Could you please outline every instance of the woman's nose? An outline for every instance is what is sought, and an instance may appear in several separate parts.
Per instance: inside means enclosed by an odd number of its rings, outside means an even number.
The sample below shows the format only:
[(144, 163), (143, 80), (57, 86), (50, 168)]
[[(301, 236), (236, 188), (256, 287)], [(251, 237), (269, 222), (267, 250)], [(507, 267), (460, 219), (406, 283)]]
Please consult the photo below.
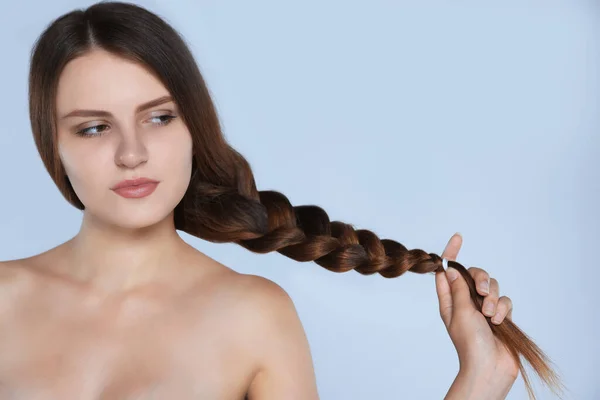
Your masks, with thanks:
[(115, 156), (115, 163), (120, 166), (130, 168), (134, 168), (140, 164), (146, 162), (148, 159), (148, 153), (145, 145), (142, 140), (141, 136), (136, 133), (132, 133), (130, 134), (122, 135), (121, 141), (117, 149)]

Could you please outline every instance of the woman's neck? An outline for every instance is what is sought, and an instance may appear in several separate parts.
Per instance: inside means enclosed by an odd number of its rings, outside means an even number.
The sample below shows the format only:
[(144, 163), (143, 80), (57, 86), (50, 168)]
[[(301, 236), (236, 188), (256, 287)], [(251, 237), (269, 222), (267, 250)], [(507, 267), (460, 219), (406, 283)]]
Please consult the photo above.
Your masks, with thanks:
[(127, 229), (103, 224), (85, 213), (79, 233), (65, 244), (62, 258), (63, 272), (75, 280), (88, 283), (99, 289), (107, 291), (124, 291), (155, 282), (160, 282), (177, 272), (178, 261), (189, 254), (191, 247), (183, 241), (175, 229), (172, 215), (153, 225), (139, 229)]

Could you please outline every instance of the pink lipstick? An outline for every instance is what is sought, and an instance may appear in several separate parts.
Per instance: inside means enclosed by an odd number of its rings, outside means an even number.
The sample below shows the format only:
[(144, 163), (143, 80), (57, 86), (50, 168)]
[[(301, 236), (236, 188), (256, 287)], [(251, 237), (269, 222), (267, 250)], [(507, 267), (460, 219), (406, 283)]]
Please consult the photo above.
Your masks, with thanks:
[(151, 194), (156, 188), (159, 182), (148, 178), (137, 178), (139, 179), (128, 180), (124, 180), (119, 183), (110, 189), (114, 191), (114, 192), (125, 198), (140, 198), (145, 197)]

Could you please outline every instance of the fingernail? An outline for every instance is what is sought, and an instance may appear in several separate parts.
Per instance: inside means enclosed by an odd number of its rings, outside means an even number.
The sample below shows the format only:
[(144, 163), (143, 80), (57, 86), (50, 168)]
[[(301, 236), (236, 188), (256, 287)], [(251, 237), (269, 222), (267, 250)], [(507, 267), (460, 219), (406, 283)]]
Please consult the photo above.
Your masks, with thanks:
[(489, 285), (488, 281), (485, 281), (481, 283), (481, 289), (484, 293), (489, 294)]
[(452, 282), (458, 278), (458, 271), (455, 269), (451, 267), (448, 267), (446, 271), (446, 274), (449, 281)]
[(500, 321), (500, 313), (498, 313), (500, 312), (496, 313), (492, 319), (492, 322), (497, 323)]
[(484, 307), (484, 313), (489, 316), (493, 313), (494, 309), (493, 304), (489, 303), (487, 303)]

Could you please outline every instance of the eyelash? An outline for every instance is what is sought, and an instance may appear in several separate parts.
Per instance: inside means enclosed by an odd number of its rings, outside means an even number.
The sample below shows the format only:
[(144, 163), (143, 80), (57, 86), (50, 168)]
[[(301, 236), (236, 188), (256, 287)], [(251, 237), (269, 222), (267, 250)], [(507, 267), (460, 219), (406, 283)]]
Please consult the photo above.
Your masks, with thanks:
[[(101, 124), (85, 128), (76, 132), (75, 133), (79, 136), (87, 138), (100, 136), (104, 134), (105, 130), (94, 134), (90, 134), (86, 133), (88, 131), (92, 129), (96, 129), (99, 127), (103, 127), (108, 126), (105, 124)], [(167, 118), (167, 119), (156, 124), (160, 126), (168, 125), (173, 119), (178, 118), (175, 116), (166, 114), (164, 115), (159, 115), (151, 117), (150, 119), (159, 118)]]

